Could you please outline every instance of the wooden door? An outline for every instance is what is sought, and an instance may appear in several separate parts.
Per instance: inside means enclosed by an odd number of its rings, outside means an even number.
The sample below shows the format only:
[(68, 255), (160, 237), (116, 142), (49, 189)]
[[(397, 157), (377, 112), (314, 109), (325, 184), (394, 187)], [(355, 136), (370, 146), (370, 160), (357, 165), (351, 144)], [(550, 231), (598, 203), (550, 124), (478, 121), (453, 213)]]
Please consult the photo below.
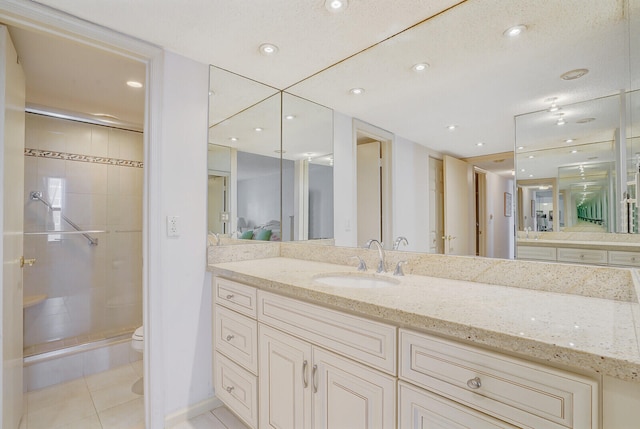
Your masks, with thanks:
[(361, 246), (371, 239), (382, 240), (382, 220), (381, 197), (381, 143), (375, 140), (374, 142), (357, 145), (357, 245)]
[(444, 188), (443, 161), (429, 157), (429, 234), (430, 240), (429, 249), (429, 253), (434, 253), (443, 254), (444, 252), (444, 220)]
[(313, 386), (316, 391), (313, 396), (314, 419), (314, 428), (385, 429), (395, 428), (396, 416), (395, 412), (396, 406), (395, 378), (389, 376), (324, 350), (313, 347)]
[(0, 145), (2, 194), (0, 215), (4, 232), (0, 238), (2, 257), (1, 277), (2, 293), (2, 349), (0, 353), (2, 395), (1, 418), (1, 427), (8, 429), (18, 429), (23, 412), (23, 279), (20, 260), (23, 255), (23, 217), (25, 200), (24, 191), (25, 87), (25, 78), (15, 50), (6, 27), (0, 25)]
[(264, 325), (259, 326), (259, 349), (260, 353), (259, 366), (259, 425), (260, 429), (311, 428), (312, 418), (311, 413), (312, 383), (311, 352), (312, 348), (310, 344)]
[(473, 188), (473, 169), (471, 165), (452, 157), (444, 155), (444, 226), (445, 232), (444, 253), (454, 255), (475, 255), (475, 208)]

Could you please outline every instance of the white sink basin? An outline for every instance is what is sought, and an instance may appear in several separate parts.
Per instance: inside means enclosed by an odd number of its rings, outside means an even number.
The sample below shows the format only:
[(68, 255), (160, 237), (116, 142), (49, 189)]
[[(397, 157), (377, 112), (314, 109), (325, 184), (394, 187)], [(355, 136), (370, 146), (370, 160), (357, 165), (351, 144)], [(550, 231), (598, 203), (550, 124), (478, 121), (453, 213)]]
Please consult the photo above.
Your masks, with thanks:
[(368, 274), (359, 274), (340, 273), (336, 274), (325, 274), (314, 276), (314, 281), (322, 284), (336, 287), (351, 288), (378, 288), (391, 286), (399, 284), (398, 280), (390, 278)]

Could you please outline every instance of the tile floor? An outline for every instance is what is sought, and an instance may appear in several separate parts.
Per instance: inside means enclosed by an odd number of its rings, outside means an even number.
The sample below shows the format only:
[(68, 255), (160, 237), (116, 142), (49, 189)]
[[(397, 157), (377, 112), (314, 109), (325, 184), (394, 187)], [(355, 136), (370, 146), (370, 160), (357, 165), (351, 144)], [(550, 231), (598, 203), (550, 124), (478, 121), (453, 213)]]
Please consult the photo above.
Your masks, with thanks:
[[(25, 414), (20, 429), (95, 429), (144, 429), (144, 408), (143, 397), (132, 393), (131, 385), (142, 376), (142, 360), (103, 372), (27, 393), (25, 401)], [(227, 408), (222, 407), (175, 426), (175, 429), (247, 429)]]

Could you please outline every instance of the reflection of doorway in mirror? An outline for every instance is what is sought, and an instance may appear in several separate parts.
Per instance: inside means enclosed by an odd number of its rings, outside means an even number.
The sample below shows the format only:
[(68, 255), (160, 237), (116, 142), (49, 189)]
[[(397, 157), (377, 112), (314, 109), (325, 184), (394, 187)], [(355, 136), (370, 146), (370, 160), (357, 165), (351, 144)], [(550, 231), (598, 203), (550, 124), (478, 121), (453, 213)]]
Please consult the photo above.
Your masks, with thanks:
[(381, 184), (381, 143), (378, 141), (368, 141), (357, 144), (357, 183), (358, 243), (362, 244), (371, 239), (382, 241), (382, 216), (381, 209), (382, 205)]
[(444, 254), (444, 188), (443, 161), (430, 157), (429, 160), (429, 226), (430, 242), (429, 253)]
[(228, 205), (227, 182), (227, 176), (208, 175), (208, 230), (209, 232), (225, 234), (228, 233), (228, 224), (229, 220)]

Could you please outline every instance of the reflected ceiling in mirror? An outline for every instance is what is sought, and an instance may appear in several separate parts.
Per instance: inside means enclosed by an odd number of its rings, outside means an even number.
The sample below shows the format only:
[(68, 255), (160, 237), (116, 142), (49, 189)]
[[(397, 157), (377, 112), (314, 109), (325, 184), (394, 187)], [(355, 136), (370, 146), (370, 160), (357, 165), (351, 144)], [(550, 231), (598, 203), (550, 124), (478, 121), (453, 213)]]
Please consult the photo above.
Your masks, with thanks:
[[(370, 123), (435, 150), (465, 158), (490, 153), (507, 152), (513, 149), (513, 116), (548, 107), (547, 98), (555, 97), (561, 105), (611, 94), (629, 86), (628, 45), (629, 35), (626, 2), (615, 0), (571, 0), (559, 2), (544, 0), (502, 0), (486, 1), (475, 0), (465, 2), (302, 81), (286, 91), (330, 107), (337, 111)], [(577, 80), (563, 80), (560, 75), (580, 67), (590, 71)], [(517, 37), (507, 37), (504, 31), (517, 24), (525, 25), (525, 30)], [(415, 71), (413, 66), (419, 63), (429, 64), (423, 71)], [(364, 93), (356, 96), (349, 91), (353, 88), (364, 88)], [(454, 132), (447, 129), (450, 124), (458, 125)]]

